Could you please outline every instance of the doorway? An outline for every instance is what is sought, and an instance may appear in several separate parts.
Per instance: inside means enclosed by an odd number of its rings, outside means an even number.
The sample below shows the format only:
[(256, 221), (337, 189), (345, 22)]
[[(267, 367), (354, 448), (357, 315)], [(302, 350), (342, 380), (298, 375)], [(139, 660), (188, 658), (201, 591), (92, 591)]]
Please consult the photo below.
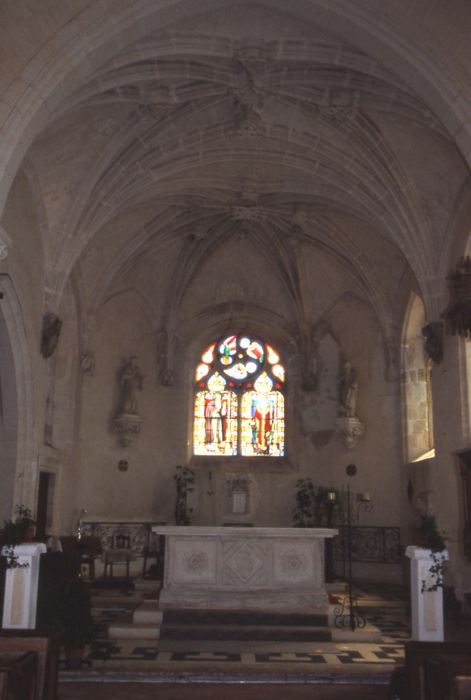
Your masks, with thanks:
[(38, 540), (43, 540), (50, 534), (53, 520), (53, 507), (55, 483), (55, 474), (47, 471), (39, 471), (39, 477), (36, 516), (37, 523), (36, 528), (36, 535)]

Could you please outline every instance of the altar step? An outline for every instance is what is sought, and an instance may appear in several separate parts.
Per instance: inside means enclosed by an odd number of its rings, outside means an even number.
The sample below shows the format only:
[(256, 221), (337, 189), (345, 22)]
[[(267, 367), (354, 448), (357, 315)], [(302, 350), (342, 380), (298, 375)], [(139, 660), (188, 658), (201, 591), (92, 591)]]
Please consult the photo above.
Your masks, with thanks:
[(330, 641), (332, 637), (327, 615), (311, 613), (303, 614), (295, 612), (280, 613), (280, 612), (269, 613), (265, 611), (200, 611), (165, 610), (161, 630), (161, 640), (178, 640), (251, 641), (279, 641), (302, 642)]
[(108, 637), (111, 639), (136, 639), (147, 640), (151, 639), (155, 640), (159, 639), (163, 613), (158, 608), (158, 601), (154, 600), (146, 600), (136, 608), (131, 617), (127, 616), (117, 620), (108, 628)]
[(340, 642), (352, 641), (363, 642), (381, 642), (381, 631), (369, 623), (363, 628), (351, 631), (348, 626), (337, 629), (332, 611), (327, 615), (317, 613), (248, 611), (165, 610), (160, 633), (160, 640), (196, 641), (211, 640), (218, 641), (248, 641), (261, 642), (265, 641), (300, 642), (323, 642), (327, 641)]
[(161, 640), (189, 640), (196, 641), (209, 640), (217, 642), (224, 641), (249, 641), (260, 642), (265, 641), (274, 642), (278, 641), (303, 642), (331, 641), (332, 637), (330, 629), (323, 627), (312, 627), (278, 626), (272, 625), (262, 626), (244, 625), (239, 626), (215, 625), (190, 626), (186, 625), (176, 626), (163, 626), (161, 630)]
[(284, 625), (324, 627), (328, 625), (328, 615), (321, 613), (307, 613), (296, 611), (279, 611), (273, 612), (249, 610), (193, 610), (164, 610), (163, 625), (204, 625), (209, 626), (217, 624), (226, 625), (258, 625), (267, 626), (272, 625), (277, 626)]
[(364, 628), (352, 631), (347, 627), (339, 630), (335, 626), (332, 612), (328, 615), (317, 613), (250, 611), (180, 610), (159, 610), (157, 600), (146, 600), (136, 608), (132, 616), (128, 615), (116, 620), (108, 629), (109, 639), (115, 639), (197, 641), (253, 641), (311, 642), (340, 641), (377, 642), (381, 641), (381, 631), (369, 624)]

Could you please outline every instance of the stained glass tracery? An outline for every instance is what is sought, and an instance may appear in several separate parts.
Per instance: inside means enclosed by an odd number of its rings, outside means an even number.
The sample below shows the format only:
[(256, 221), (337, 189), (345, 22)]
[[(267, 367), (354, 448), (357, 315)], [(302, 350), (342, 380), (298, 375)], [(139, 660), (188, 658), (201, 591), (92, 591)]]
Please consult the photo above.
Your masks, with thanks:
[(230, 335), (208, 346), (203, 352), (195, 373), (197, 391), (195, 395), (193, 449), (195, 455), (246, 456), (263, 456), (280, 457), (285, 455), (285, 399), (283, 391), (285, 380), (285, 368), (280, 362), (280, 356), (274, 348), (260, 340), (244, 335)]

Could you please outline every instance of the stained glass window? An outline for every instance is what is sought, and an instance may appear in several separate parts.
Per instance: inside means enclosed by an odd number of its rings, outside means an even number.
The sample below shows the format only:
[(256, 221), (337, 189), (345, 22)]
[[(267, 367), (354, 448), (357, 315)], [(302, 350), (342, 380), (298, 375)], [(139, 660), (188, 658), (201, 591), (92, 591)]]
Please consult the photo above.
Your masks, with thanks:
[(285, 370), (278, 352), (272, 347), (259, 339), (244, 334), (227, 336), (207, 347), (202, 354), (195, 372), (196, 391), (195, 395), (193, 449), (194, 455), (219, 456), (258, 456), (282, 457), (285, 453)]

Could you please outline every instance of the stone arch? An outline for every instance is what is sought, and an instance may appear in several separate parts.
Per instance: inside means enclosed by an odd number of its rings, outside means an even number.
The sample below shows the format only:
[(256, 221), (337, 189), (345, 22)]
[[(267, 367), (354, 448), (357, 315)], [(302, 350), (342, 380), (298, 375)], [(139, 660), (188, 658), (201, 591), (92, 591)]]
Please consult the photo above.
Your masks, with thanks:
[(33, 509), (36, 485), (36, 465), (34, 451), (35, 422), (34, 417), (32, 372), (22, 310), (15, 288), (9, 276), (5, 274), (0, 274), (0, 291), (3, 295), (0, 304), (0, 357), (6, 368), (1, 370), (3, 437), (3, 444), (7, 449), (7, 470), (5, 494), (0, 506), (5, 514), (9, 516), (7, 510), (15, 504), (23, 504)]
[(406, 462), (419, 461), (434, 455), (433, 412), (431, 388), (431, 359), (427, 357), (424, 347), (424, 340), (422, 334), (422, 329), (425, 325), (425, 309), (422, 299), (414, 292), (411, 296), (404, 320), (402, 348), (402, 374), (404, 454)]

